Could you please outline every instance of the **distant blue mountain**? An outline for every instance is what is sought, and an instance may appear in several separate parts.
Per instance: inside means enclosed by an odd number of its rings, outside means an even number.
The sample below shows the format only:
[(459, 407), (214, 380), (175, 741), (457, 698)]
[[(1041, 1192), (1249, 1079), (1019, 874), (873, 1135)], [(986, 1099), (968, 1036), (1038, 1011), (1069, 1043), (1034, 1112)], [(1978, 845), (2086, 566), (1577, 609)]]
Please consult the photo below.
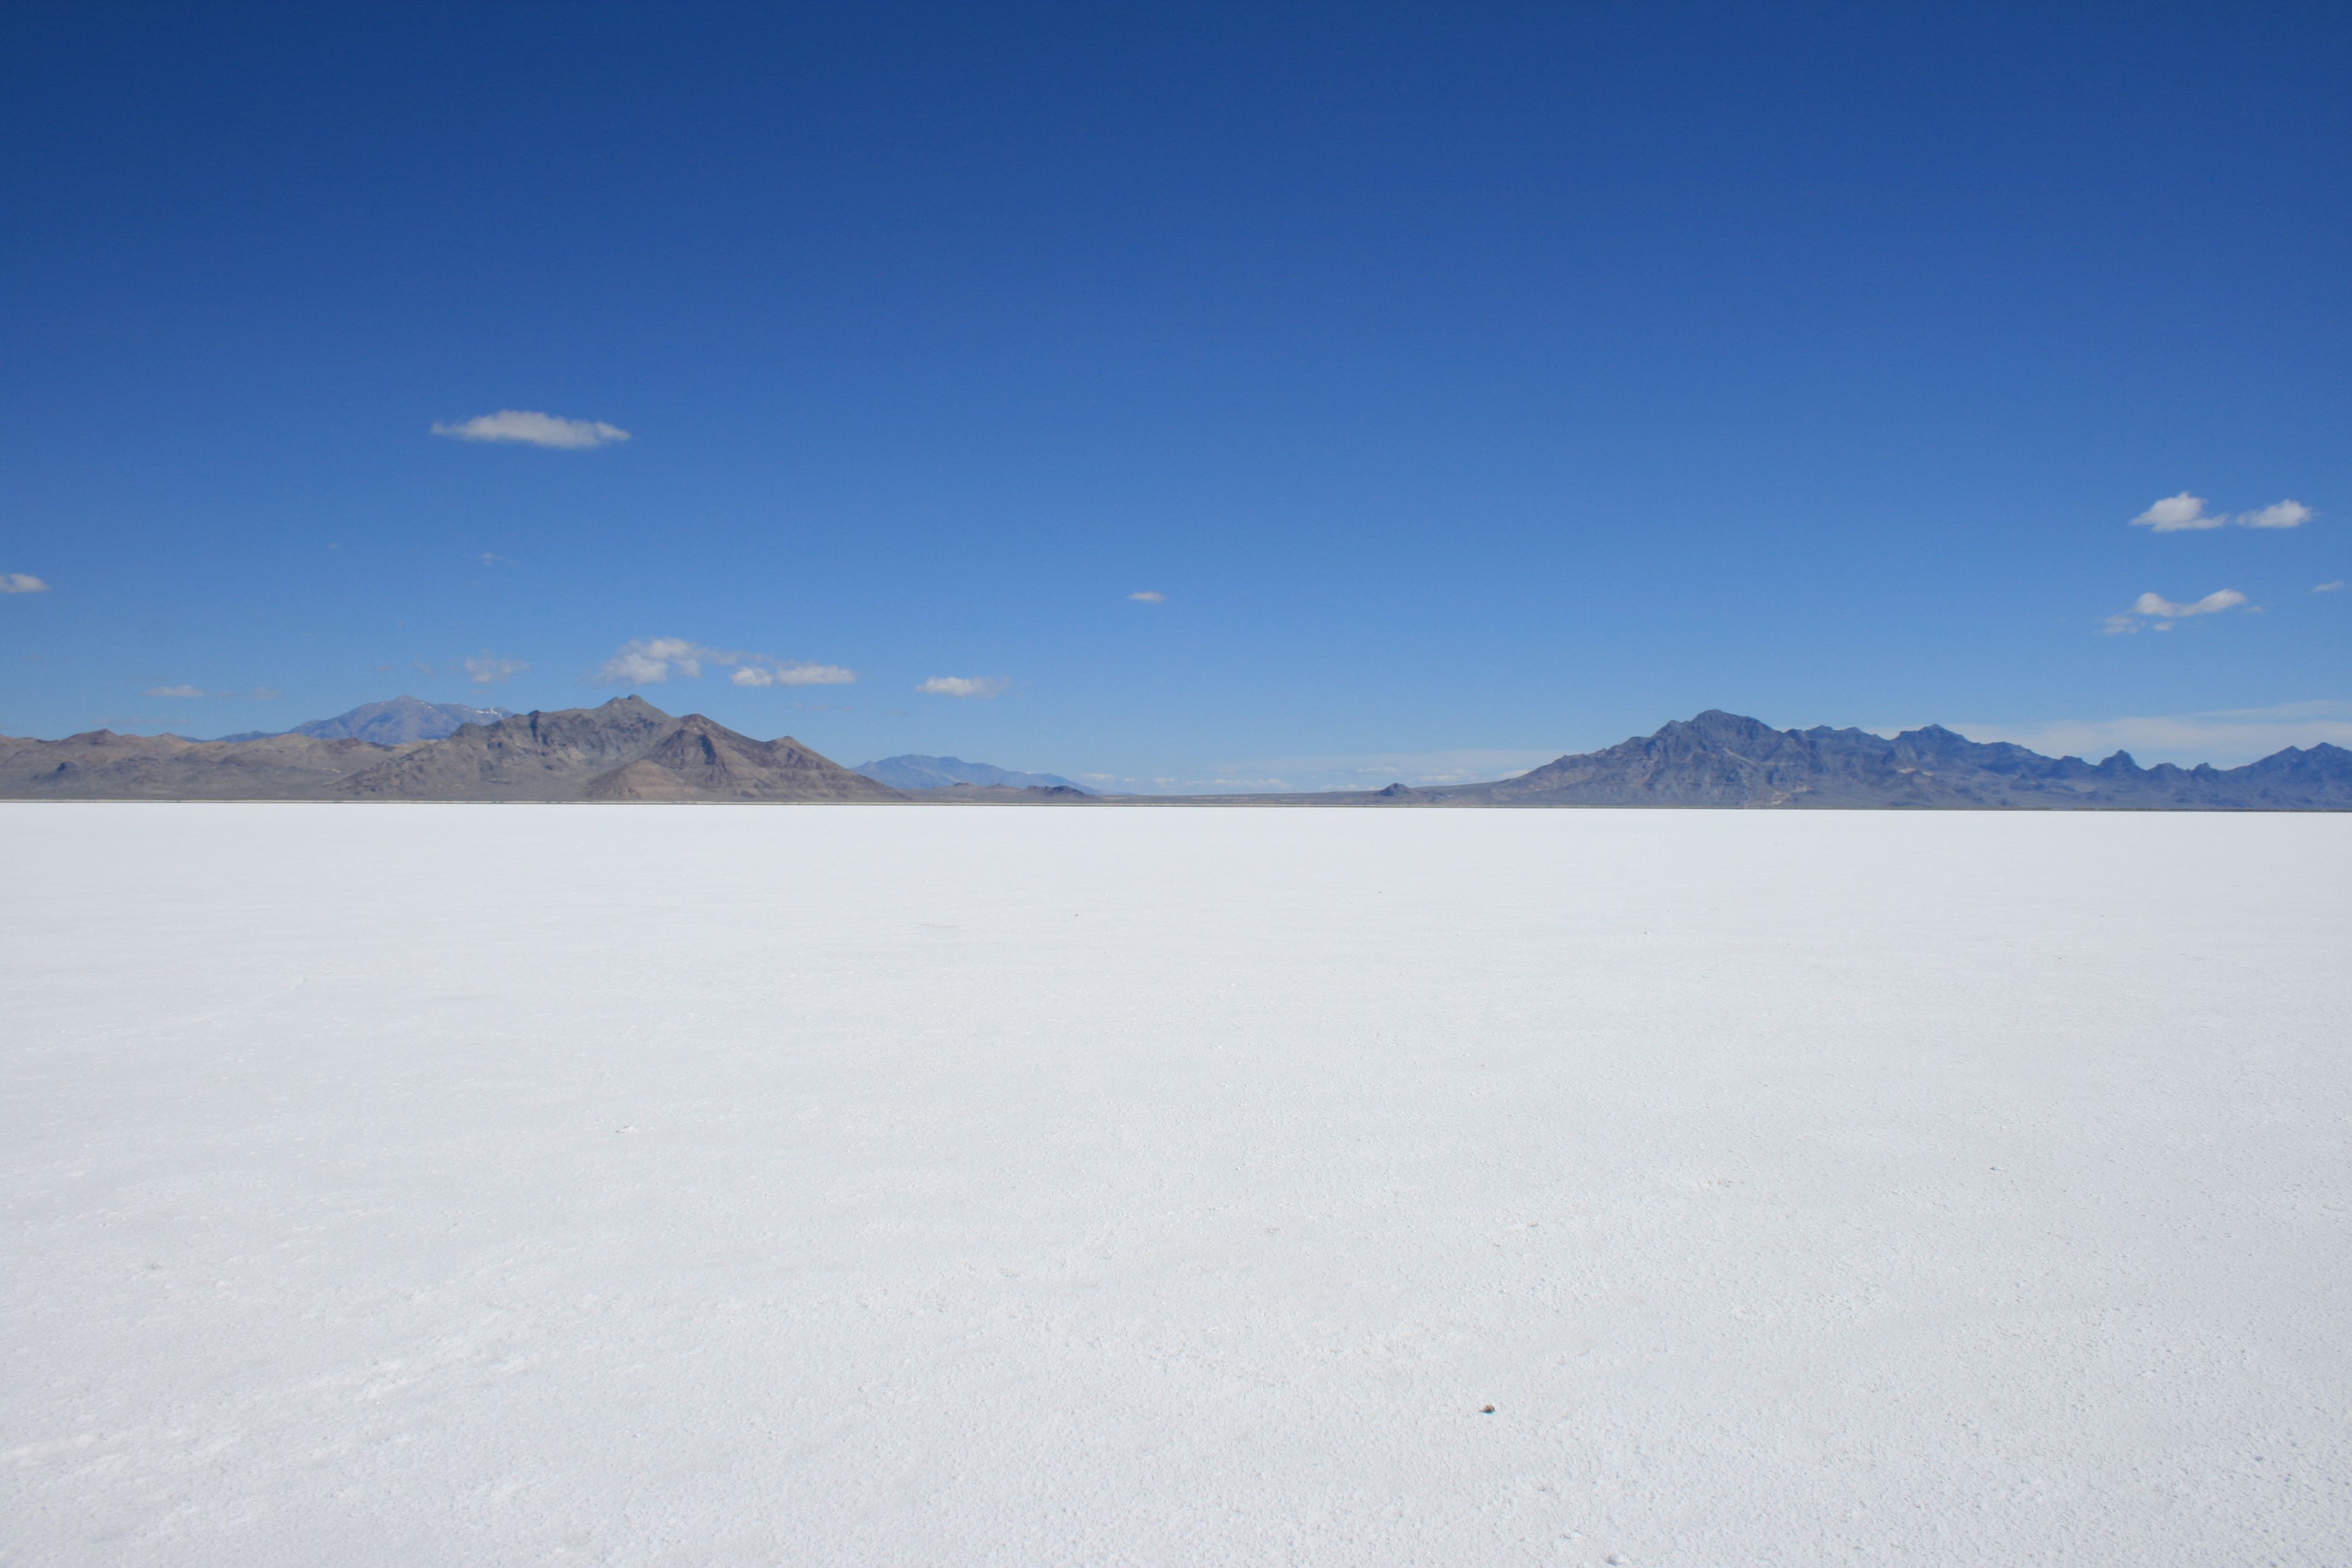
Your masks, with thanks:
[(365, 704), (334, 718), (309, 721), (284, 731), (253, 731), (218, 738), (224, 741), (247, 741), (286, 732), (320, 739), (356, 739), (386, 745), (446, 738), (467, 723), (488, 725), (513, 714), (501, 707), (479, 708), (449, 703), (433, 704), (404, 695), (394, 699)]
[(1094, 793), (1068, 779), (1050, 773), (1018, 772), (955, 758), (906, 754), (859, 763), (852, 771), (902, 790), (922, 790), (965, 784), (1017, 787), (1058, 786)]

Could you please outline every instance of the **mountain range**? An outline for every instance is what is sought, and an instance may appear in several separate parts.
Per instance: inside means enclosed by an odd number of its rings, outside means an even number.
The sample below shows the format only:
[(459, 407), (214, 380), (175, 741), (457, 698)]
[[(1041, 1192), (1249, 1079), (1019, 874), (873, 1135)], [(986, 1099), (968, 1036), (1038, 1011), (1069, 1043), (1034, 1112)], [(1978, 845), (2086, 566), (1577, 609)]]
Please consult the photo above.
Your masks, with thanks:
[(1321, 794), (1174, 797), (1092, 796), (1066, 782), (944, 758), (898, 757), (862, 766), (953, 767), (989, 777), (900, 789), (865, 772), (842, 767), (791, 738), (757, 742), (698, 713), (677, 719), (632, 694), (595, 708), (532, 712), (463, 723), (448, 735), (389, 743), (303, 732), (206, 742), (96, 731), (53, 742), (0, 737), (0, 798), (625, 802), (799, 801), (1066, 805), (1316, 805), (1370, 807), (1545, 806), (1982, 809), (2352, 810), (2352, 752), (2329, 744), (2287, 749), (2238, 769), (2142, 767), (2121, 751), (2095, 764), (2074, 757), (2050, 758), (2008, 742), (1976, 742), (1936, 725), (1886, 738), (1853, 728), (1776, 731), (1758, 721), (1714, 710), (1597, 752), (1566, 755), (1516, 777), (1485, 783)]
[(1415, 788), (1398, 784), (1374, 794), (1401, 803), (1495, 805), (1849, 808), (2228, 809), (2352, 809), (2352, 752), (2325, 742), (2305, 750), (2291, 747), (2238, 769), (2142, 767), (2120, 750), (2096, 765), (2074, 757), (2051, 758), (2009, 742), (1975, 742), (1937, 725), (1902, 732), (1892, 740), (1854, 728), (1778, 731), (1752, 719), (1713, 710), (1596, 752), (1563, 756), (1518, 776), (1491, 783)]
[(840, 766), (791, 738), (757, 742), (698, 714), (676, 719), (632, 694), (594, 708), (510, 715), (488, 723), (467, 722), (444, 738), (390, 743), (291, 733), (243, 741), (193, 742), (175, 736), (124, 736), (100, 730), (53, 742), (0, 738), (0, 799), (282, 799), (394, 801), (904, 801), (900, 792)]

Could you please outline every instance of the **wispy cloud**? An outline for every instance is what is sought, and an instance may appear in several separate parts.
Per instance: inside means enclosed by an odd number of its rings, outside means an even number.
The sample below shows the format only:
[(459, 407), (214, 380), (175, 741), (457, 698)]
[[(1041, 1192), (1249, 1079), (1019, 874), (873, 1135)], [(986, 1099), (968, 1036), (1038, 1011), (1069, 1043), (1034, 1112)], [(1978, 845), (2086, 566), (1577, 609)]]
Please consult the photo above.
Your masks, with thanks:
[(2221, 589), (2192, 603), (2183, 604), (2169, 601), (2152, 592), (2143, 594), (2128, 612), (2107, 616), (2102, 627), (2109, 635), (2138, 631), (2145, 620), (2159, 631), (2169, 630), (2180, 619), (2226, 611), (2247, 604), (2247, 595), (2233, 589)]
[(2315, 593), (2328, 593), (2341, 591), (2347, 585), (2345, 580), (2340, 579), (2316, 584), (2311, 591)]
[(2170, 761), (2186, 766), (2207, 761), (2218, 766), (2235, 766), (2293, 746), (2307, 747), (2324, 742), (2352, 747), (2352, 701), (2322, 700), (2261, 708), (2087, 721), (2064, 720), (2032, 725), (1953, 722), (1949, 727), (1975, 742), (2008, 741), (2050, 755), (2074, 755), (2095, 760), (2117, 750), (2130, 751), (2140, 762)]
[(2152, 592), (2143, 594), (2134, 605), (2133, 613), (2138, 616), (2174, 619), (2221, 612), (2246, 604), (2246, 595), (2235, 590), (2222, 589), (2192, 603), (2180, 604), (2168, 601)]
[(761, 687), (849, 684), (858, 679), (855, 670), (825, 664), (785, 661), (767, 655), (711, 647), (680, 638), (640, 638), (625, 645), (590, 677), (596, 685), (659, 685), (675, 677), (698, 679), (705, 664), (732, 668), (732, 684), (743, 687)]
[(734, 669), (730, 678), (733, 684), (743, 687), (790, 687), (854, 683), (857, 678), (854, 671), (839, 667), (822, 664), (769, 662), (761, 664), (746, 664)]
[(2286, 500), (2253, 511), (2238, 514), (2235, 520), (2239, 526), (2262, 529), (2290, 529), (2299, 527), (2315, 515), (2311, 509), (2294, 500)]
[(24, 574), (0, 574), (0, 594), (11, 595), (45, 593), (50, 591), (48, 584), (35, 576)]
[(585, 449), (630, 439), (629, 432), (603, 422), (563, 418), (541, 412), (505, 409), (458, 423), (434, 423), (431, 433), (465, 441), (526, 444), (558, 449)]
[(1161, 604), (1167, 602), (1167, 595), (1163, 593), (1147, 590), (1129, 594), (1128, 598), (1133, 601), (1153, 604)]
[(465, 658), (462, 666), (473, 684), (486, 686), (503, 682), (531, 668), (527, 662), (496, 658), (486, 652), (478, 656)]
[(928, 679), (914, 689), (919, 693), (961, 698), (991, 699), (1000, 694), (1010, 686), (1006, 679), (992, 677), (971, 678), (943, 676)]
[(191, 685), (182, 684), (146, 689), (142, 694), (155, 697), (268, 700), (278, 698), (283, 694), (275, 689), (257, 687), (248, 691), (234, 691), (225, 690), (208, 691)]
[(2217, 529), (2231, 525), (2262, 529), (2290, 529), (2301, 526), (2315, 515), (2313, 510), (2290, 499), (2253, 510), (2236, 514), (2206, 512), (2206, 500), (2185, 491), (2159, 500), (2131, 521), (2131, 525), (2147, 527), (2156, 533)]
[(643, 685), (666, 683), (674, 673), (685, 678), (699, 678), (702, 662), (730, 663), (738, 657), (701, 647), (683, 638), (636, 638), (623, 646), (593, 677), (597, 685)]

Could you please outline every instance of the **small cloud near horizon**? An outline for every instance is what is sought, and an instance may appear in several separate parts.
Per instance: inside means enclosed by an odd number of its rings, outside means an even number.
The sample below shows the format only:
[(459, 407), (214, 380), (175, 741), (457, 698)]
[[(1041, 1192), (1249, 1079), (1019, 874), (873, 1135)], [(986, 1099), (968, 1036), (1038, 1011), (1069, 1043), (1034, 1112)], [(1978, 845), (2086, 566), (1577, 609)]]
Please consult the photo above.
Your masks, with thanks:
[(430, 427), (433, 434), (471, 442), (518, 443), (555, 449), (586, 449), (631, 439), (629, 432), (603, 422), (563, 418), (541, 412), (505, 409), (459, 423), (436, 422)]
[(2219, 529), (2229, 525), (2273, 530), (2297, 528), (2315, 515), (2313, 510), (2294, 500), (2285, 500), (2254, 510), (2235, 514), (2205, 512), (2206, 500), (2185, 490), (2175, 496), (2160, 500), (2130, 521), (2132, 526), (2144, 526), (2158, 533)]
[(45, 581), (26, 574), (0, 574), (0, 594), (9, 595), (47, 593), (51, 589)]
[(1167, 602), (1167, 595), (1161, 592), (1146, 590), (1129, 594), (1128, 598), (1132, 601), (1154, 604), (1162, 604)]
[(2330, 593), (2343, 590), (2347, 585), (2346, 580), (2340, 579), (2316, 584), (2311, 591), (2315, 593)]
[(2169, 601), (2152, 592), (2142, 594), (2130, 611), (2106, 617), (2102, 629), (2108, 635), (2138, 631), (2142, 616), (2152, 622), (2156, 630), (2168, 631), (2180, 619), (2221, 612), (2248, 604), (2246, 595), (2232, 589), (2221, 589), (2190, 604), (2179, 604)]
[(961, 698), (991, 699), (1002, 693), (1010, 684), (1006, 679), (994, 677), (971, 678), (943, 676), (928, 679), (914, 689), (919, 693)]

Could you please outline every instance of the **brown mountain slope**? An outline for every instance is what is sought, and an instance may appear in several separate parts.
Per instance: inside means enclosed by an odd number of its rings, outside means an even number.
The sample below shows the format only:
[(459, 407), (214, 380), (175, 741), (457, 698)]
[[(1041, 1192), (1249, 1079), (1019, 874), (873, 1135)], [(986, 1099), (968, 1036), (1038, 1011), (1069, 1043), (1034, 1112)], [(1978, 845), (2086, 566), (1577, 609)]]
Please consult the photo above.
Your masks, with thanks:
[(525, 713), (488, 725), (467, 724), (443, 740), (425, 742), (404, 754), (346, 781), (338, 793), (358, 799), (551, 801), (579, 799), (591, 779), (646, 755), (680, 722), (633, 694), (594, 708)]
[(596, 776), (586, 784), (581, 798), (594, 800), (761, 800), (900, 801), (900, 792), (840, 766), (789, 737), (761, 743), (697, 713), (688, 717), (643, 756)]
[(591, 709), (530, 712), (486, 724), (467, 724), (445, 739), (387, 746), (350, 738), (324, 739), (291, 733), (239, 742), (194, 742), (177, 736), (132, 736), (98, 731), (51, 742), (0, 737), (0, 799), (296, 799), (403, 801), (902, 801), (900, 792), (835, 763), (790, 737), (762, 743), (698, 714), (677, 720), (633, 694)]
[(0, 741), (0, 799), (328, 799), (338, 784), (415, 749), (348, 739), (324, 740), (293, 733), (238, 742), (193, 742), (174, 735), (134, 736), (100, 730), (53, 741)]

